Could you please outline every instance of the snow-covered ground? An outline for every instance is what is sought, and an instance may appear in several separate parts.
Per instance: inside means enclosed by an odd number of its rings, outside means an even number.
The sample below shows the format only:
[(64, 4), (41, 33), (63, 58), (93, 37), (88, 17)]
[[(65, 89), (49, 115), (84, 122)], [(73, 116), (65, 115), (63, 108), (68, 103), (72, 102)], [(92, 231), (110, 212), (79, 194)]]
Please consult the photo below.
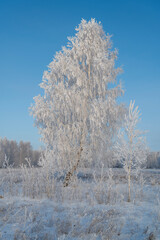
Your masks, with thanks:
[[(84, 181), (82, 171), (78, 174), (81, 181), (75, 181), (74, 184), (67, 188), (63, 188), (61, 184), (55, 187), (55, 195), (48, 199), (46, 196), (34, 198), (23, 196), (22, 189), (23, 182), (21, 178), (21, 170), (12, 170), (13, 174), (4, 169), (0, 171), (0, 194), (3, 198), (0, 199), (0, 239), (5, 240), (37, 239), (50, 240), (60, 240), (64, 239), (69, 240), (77, 239), (92, 240), (117, 240), (160, 240), (160, 170), (143, 170), (143, 180), (139, 181), (133, 176), (132, 193), (132, 200), (130, 203), (126, 201), (127, 197), (127, 187), (124, 170), (120, 169), (113, 169), (112, 181), (108, 177), (104, 177), (102, 182), (100, 181), (101, 177), (98, 170), (95, 177), (87, 170), (84, 171), (87, 177)], [(9, 182), (11, 176), (14, 183)]]

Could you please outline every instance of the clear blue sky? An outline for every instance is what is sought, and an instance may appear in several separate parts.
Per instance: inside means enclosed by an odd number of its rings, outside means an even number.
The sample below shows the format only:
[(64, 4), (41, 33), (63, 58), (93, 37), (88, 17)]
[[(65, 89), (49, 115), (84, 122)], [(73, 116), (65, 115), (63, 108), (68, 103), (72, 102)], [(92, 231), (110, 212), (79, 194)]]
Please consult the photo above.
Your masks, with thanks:
[(147, 137), (148, 145), (152, 151), (160, 151), (160, 0), (84, 0), (78, 1), (52, 0), (18, 0), (1, 0), (0, 3), (0, 137), (5, 137), (19, 141), (22, 140), (31, 142), (34, 148), (38, 148), (40, 145), (38, 131), (33, 125), (33, 120), (29, 113), (28, 108), (33, 101), (33, 97), (39, 94), (41, 91), (38, 85), (41, 81), (43, 72), (51, 61), (56, 51), (59, 51), (63, 45), (67, 44), (67, 36), (73, 36), (75, 33), (75, 28), (80, 22), (82, 18), (89, 20), (93, 18), (101, 22), (106, 33), (112, 34), (113, 46), (119, 50), (119, 55), (118, 64), (123, 67), (124, 72), (120, 77), (123, 83), (125, 90), (125, 94), (122, 100), (128, 105), (131, 99), (135, 99), (137, 105), (139, 105), (142, 115), (142, 120), (140, 126), (143, 130), (148, 130)]

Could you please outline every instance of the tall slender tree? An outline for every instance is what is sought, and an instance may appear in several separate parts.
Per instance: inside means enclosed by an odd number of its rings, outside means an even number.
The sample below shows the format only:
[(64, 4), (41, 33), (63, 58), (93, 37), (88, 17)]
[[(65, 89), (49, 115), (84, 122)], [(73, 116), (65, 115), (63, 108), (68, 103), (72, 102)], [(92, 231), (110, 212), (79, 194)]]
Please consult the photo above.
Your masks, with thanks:
[(117, 50), (112, 51), (111, 36), (105, 34), (102, 28), (101, 23), (97, 23), (93, 18), (89, 22), (82, 20), (76, 31), (75, 37), (68, 37), (69, 42), (67, 46), (62, 48), (62, 51), (58, 52), (52, 62), (50, 63), (48, 71), (44, 71), (43, 80), (40, 86), (44, 91), (44, 96), (38, 96), (34, 98), (35, 104), (31, 106), (32, 113), (35, 119), (35, 123), (38, 128), (47, 147), (53, 153), (55, 166), (62, 167), (62, 169), (70, 169), (67, 174), (65, 179), (64, 186), (68, 186), (71, 177), (81, 162), (99, 161), (107, 157), (110, 152), (114, 136), (118, 129), (124, 114), (124, 106), (117, 104), (116, 100), (123, 92), (121, 85), (116, 83), (117, 74), (122, 70), (119, 68), (115, 68), (115, 61), (117, 58)]
[(137, 171), (137, 174), (140, 169), (140, 168), (145, 166), (147, 160), (148, 150), (145, 139), (144, 134), (144, 133), (137, 129), (137, 123), (139, 122), (140, 118), (140, 113), (137, 105), (134, 110), (134, 106), (135, 102), (130, 101), (129, 109), (128, 114), (125, 115), (124, 128), (123, 130), (119, 131), (117, 141), (116, 141), (114, 154), (116, 158), (120, 161), (127, 175), (128, 185), (128, 202), (132, 201), (131, 200), (131, 174), (133, 171)]

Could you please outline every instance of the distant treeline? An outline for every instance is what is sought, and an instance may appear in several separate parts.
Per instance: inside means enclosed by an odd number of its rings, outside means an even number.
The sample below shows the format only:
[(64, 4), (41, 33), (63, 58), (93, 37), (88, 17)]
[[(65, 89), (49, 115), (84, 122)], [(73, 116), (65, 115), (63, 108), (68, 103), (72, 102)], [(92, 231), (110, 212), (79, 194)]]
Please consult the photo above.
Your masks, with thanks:
[(147, 166), (145, 167), (150, 168), (159, 168), (160, 170), (160, 152), (150, 152), (147, 158), (147, 165), (146, 163)]
[[(143, 167), (149, 169), (160, 169), (160, 152), (149, 152), (146, 163)], [(122, 166), (117, 160), (117, 163), (112, 167), (121, 168), (122, 168)]]
[(18, 143), (14, 140), (9, 140), (6, 138), (1, 139), (0, 137), (0, 168), (2, 168), (4, 164), (5, 159), (5, 155), (8, 160), (9, 164), (9, 165), (13, 165), (13, 167), (18, 167), (22, 165), (27, 163), (25, 159), (28, 158), (30, 158), (31, 162), (32, 165), (37, 166), (41, 153), (41, 152), (37, 150), (33, 150), (33, 149), (30, 142), (25, 142), (21, 141)]
[[(27, 158), (31, 160), (31, 165), (36, 166), (38, 166), (38, 162), (40, 157), (42, 153), (42, 151), (37, 150), (33, 150), (33, 149), (30, 142), (26, 142), (20, 141), (18, 144), (17, 142), (13, 140), (9, 140), (6, 138), (1, 139), (0, 137), (0, 168), (2, 168), (4, 164), (5, 159), (5, 155), (6, 156), (9, 162), (9, 165), (13, 165), (13, 167), (18, 167), (22, 165), (23, 164), (27, 164), (26, 160), (25, 159)], [(147, 159), (146, 166), (144, 167), (149, 168), (159, 168), (160, 170), (160, 152), (150, 152)], [(117, 161), (116, 165), (115, 162), (112, 167), (116, 167), (120, 168), (122, 167)]]

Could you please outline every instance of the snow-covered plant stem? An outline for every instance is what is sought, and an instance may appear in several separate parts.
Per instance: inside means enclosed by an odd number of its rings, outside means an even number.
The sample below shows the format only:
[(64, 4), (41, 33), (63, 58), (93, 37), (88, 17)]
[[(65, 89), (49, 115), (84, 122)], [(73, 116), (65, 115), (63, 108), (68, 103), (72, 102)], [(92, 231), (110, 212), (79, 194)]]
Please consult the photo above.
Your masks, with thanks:
[(130, 152), (129, 168), (128, 171), (128, 202), (132, 201), (131, 200), (131, 174), (132, 160), (133, 162), (132, 157), (132, 133), (129, 137)]
[(111, 201), (111, 194), (114, 182), (113, 179), (113, 172), (111, 168), (109, 168), (108, 173), (108, 179), (107, 183), (108, 187), (108, 195), (107, 193), (108, 203), (112, 202)]

